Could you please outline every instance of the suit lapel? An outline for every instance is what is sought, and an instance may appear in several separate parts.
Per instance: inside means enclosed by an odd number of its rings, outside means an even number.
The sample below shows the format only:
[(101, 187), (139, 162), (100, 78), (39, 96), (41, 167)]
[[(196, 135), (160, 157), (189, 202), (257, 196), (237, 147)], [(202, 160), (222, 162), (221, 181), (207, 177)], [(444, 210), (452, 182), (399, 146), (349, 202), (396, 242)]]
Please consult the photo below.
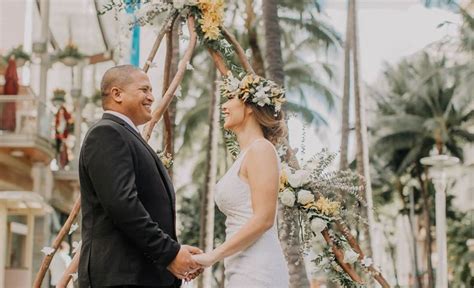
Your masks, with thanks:
[(172, 202), (173, 210), (175, 213), (175, 194), (171, 180), (164, 166), (159, 158), (157, 154), (135, 129), (131, 127), (121, 119), (113, 115), (109, 114), (104, 114), (103, 119), (109, 119), (119, 123), (126, 127), (133, 135), (139, 139), (149, 152), (152, 156), (158, 168), (160, 175), (164, 181), (165, 187), (170, 198)]

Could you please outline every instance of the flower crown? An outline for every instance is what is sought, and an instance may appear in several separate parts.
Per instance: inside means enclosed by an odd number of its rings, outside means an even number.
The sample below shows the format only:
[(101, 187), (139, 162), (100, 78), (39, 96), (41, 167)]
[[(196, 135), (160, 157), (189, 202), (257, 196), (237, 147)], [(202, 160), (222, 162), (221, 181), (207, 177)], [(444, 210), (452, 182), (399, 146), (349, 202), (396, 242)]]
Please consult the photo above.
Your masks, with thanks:
[(286, 102), (285, 95), (285, 90), (274, 82), (254, 74), (247, 74), (240, 80), (233, 76), (231, 72), (228, 72), (227, 76), (223, 77), (223, 79), (220, 83), (220, 87), (221, 95), (229, 99), (237, 97), (246, 103), (252, 103), (263, 108), (266, 105), (274, 107), (275, 114), (275, 118), (281, 110), (282, 104)]

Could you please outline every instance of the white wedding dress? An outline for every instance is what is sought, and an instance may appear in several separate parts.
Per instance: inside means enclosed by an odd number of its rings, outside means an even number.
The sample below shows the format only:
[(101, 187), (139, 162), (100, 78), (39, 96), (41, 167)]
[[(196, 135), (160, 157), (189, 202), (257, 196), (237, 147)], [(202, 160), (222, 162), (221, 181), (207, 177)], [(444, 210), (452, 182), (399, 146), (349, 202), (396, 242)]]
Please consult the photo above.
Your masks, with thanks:
[[(286, 262), (278, 237), (275, 216), (275, 221), (273, 227), (267, 231), (253, 244), (246, 249), (224, 259), (225, 273), (225, 288), (287, 288), (289, 284), (289, 275)], [(249, 185), (240, 178), (239, 173), (242, 162), (248, 149), (257, 141), (268, 141), (263, 139), (260, 139), (253, 142), (246, 150), (241, 152), (239, 156), (231, 167), (227, 172), (219, 181), (216, 186), (215, 200), (218, 207), (226, 216), (226, 239), (228, 239), (240, 229), (251, 217), (253, 213), (251, 202), (251, 197)]]

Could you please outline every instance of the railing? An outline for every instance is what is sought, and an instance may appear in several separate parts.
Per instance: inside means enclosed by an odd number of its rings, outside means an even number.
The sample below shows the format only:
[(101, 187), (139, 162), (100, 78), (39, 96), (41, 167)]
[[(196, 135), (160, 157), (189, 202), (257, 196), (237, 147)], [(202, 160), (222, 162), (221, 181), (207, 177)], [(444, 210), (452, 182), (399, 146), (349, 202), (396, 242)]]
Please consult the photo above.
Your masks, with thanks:
[(49, 142), (52, 142), (53, 136), (53, 120), (54, 114), (51, 106), (47, 105), (43, 102), (39, 101), (36, 97), (28, 95), (0, 95), (0, 137), (6, 135), (19, 135), (38, 136)]

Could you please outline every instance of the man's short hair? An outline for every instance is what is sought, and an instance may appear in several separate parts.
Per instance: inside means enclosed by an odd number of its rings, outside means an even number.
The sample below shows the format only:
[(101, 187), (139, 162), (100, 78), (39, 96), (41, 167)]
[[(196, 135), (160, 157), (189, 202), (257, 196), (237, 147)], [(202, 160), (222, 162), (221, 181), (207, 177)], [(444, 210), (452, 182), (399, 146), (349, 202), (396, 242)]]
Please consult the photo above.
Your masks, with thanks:
[(112, 87), (123, 87), (131, 83), (133, 79), (131, 76), (131, 74), (138, 71), (143, 72), (143, 70), (134, 66), (130, 65), (119, 65), (108, 69), (104, 74), (101, 83), (101, 89), (102, 101), (109, 94)]

